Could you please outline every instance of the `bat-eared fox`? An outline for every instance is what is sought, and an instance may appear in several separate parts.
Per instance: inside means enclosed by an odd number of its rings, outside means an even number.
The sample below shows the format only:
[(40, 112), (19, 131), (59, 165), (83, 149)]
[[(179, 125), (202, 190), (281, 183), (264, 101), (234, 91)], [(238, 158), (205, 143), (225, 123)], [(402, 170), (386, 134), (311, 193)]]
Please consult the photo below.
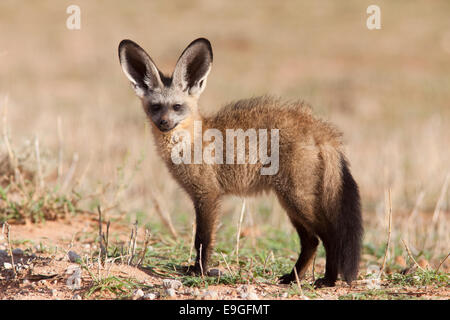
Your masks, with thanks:
[(220, 200), (226, 195), (250, 196), (273, 190), (299, 236), (302, 249), (293, 270), (280, 278), (280, 283), (290, 283), (296, 279), (295, 270), (300, 279), (304, 276), (315, 255), (320, 239), (326, 251), (326, 275), (315, 282), (316, 287), (334, 286), (339, 273), (348, 284), (357, 277), (363, 230), (358, 186), (351, 174), (343, 149), (341, 133), (330, 124), (313, 116), (309, 107), (301, 102), (288, 102), (268, 96), (239, 100), (228, 104), (212, 116), (204, 116), (199, 111), (198, 100), (206, 85), (213, 59), (211, 43), (206, 39), (200, 38), (188, 45), (179, 58), (171, 76), (164, 75), (145, 51), (133, 41), (123, 40), (119, 46), (119, 56), (121, 67), (141, 101), (144, 110), (150, 120), (157, 150), (173, 177), (193, 201), (196, 217), (195, 247), (197, 252), (195, 265), (187, 268), (188, 273), (198, 275), (205, 273), (214, 243), (216, 227), (218, 221)]

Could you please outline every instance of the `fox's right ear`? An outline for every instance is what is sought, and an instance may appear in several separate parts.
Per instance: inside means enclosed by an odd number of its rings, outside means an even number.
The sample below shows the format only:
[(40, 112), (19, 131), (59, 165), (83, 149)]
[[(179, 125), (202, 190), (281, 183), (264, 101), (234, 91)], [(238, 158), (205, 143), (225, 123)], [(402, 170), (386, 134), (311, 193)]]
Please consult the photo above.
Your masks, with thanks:
[(146, 92), (156, 90), (154, 89), (162, 88), (163, 85), (161, 80), (160, 73), (158, 69), (148, 54), (141, 47), (131, 40), (122, 40), (120, 43), (118, 48), (120, 64), (126, 76), (130, 80), (137, 95), (141, 98), (145, 95)]
[(190, 43), (186, 49), (183, 52), (178, 60), (172, 76), (173, 78), (173, 83), (183, 90), (188, 92), (190, 95), (198, 97), (202, 93), (206, 86), (207, 77), (211, 69), (213, 58), (212, 48), (209, 40), (203, 38), (199, 38)]

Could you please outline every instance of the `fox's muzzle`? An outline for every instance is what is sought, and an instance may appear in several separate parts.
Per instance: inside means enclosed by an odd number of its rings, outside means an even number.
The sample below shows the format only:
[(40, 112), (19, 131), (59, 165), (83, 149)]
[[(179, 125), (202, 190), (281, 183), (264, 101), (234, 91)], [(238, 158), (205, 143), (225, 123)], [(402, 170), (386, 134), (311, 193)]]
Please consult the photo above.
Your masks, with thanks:
[(169, 120), (161, 119), (157, 125), (158, 129), (163, 132), (167, 132), (171, 130), (176, 127), (177, 123), (174, 122)]

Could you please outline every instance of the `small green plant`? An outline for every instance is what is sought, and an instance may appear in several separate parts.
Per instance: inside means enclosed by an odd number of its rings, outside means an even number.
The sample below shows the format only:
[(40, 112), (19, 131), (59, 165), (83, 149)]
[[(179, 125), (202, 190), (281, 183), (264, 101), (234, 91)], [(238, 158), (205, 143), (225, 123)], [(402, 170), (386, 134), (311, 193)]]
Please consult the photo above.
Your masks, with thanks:
[(139, 283), (133, 279), (127, 279), (115, 276), (108, 276), (108, 277), (97, 279), (99, 278), (94, 278), (94, 281), (91, 287), (85, 292), (85, 297), (88, 298), (95, 293), (100, 293), (101, 295), (107, 292), (114, 295), (116, 299), (117, 298), (122, 299), (129, 298), (132, 290), (143, 287), (150, 287)]
[(352, 293), (340, 296), (338, 300), (372, 300), (376, 299), (381, 300), (395, 300), (408, 298), (411, 299), (415, 297), (413, 297), (407, 296), (395, 293), (392, 293), (385, 290), (367, 290), (367, 291)]
[(449, 283), (448, 274), (431, 270), (422, 270), (420, 269), (415, 272), (408, 274), (394, 273), (388, 276), (388, 280), (396, 285), (407, 286), (419, 286), (434, 285), (438, 287), (447, 286)]
[(34, 188), (34, 184), (27, 182), (21, 186), (9, 185), (4, 188), (0, 186), (0, 195), (1, 199), (0, 210), (4, 213), (0, 217), (0, 223), (8, 221), (18, 223), (23, 223), (27, 220), (33, 222), (43, 222), (47, 220), (55, 220), (69, 214), (74, 214), (78, 211), (77, 206), (81, 196), (77, 193), (65, 194), (61, 194), (57, 190), (42, 190), (38, 192)]

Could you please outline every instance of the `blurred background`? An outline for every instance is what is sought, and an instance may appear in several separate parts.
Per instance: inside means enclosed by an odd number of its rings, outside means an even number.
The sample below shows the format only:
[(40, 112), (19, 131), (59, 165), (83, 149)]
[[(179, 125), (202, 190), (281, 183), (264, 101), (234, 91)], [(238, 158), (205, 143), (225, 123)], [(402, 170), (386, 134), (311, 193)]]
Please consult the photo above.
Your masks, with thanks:
[[(416, 247), (431, 246), (439, 253), (448, 252), (448, 232), (450, 152), (450, 1), (445, 1), (277, 1), (218, 1), (206, 0), (178, 1), (24, 1), (2, 0), (0, 6), (0, 105), (2, 133), (7, 136), (18, 157), (39, 142), (41, 168), (46, 184), (58, 186), (71, 184), (80, 194), (91, 194), (85, 205), (92, 209), (99, 203), (115, 212), (144, 223), (159, 224), (150, 192), (157, 197), (179, 232), (190, 232), (194, 215), (189, 199), (169, 176), (162, 162), (155, 154), (152, 137), (141, 107), (119, 65), (117, 47), (122, 38), (132, 39), (146, 49), (161, 70), (170, 74), (182, 50), (196, 37), (207, 37), (213, 45), (214, 61), (207, 88), (199, 101), (203, 113), (213, 112), (229, 101), (265, 94), (303, 100), (312, 106), (315, 114), (336, 124), (344, 133), (347, 154), (362, 195), (367, 242), (380, 243), (385, 241), (388, 189), (391, 193), (394, 238), (409, 236), (410, 243)], [(249, 200), (246, 221), (248, 225), (270, 224), (288, 232), (294, 232), (273, 196)], [(381, 10), (381, 30), (369, 30), (366, 26), (367, 6), (377, 4)], [(68, 30), (66, 8), (74, 3), (81, 8), (81, 30)], [(242, 200), (233, 198), (224, 203), (223, 209), (228, 219), (238, 219)], [(430, 222), (437, 233), (436, 242), (427, 238)], [(29, 152), (27, 166), (37, 166), (33, 152)], [(6, 152), (3, 139), (0, 151)]]

